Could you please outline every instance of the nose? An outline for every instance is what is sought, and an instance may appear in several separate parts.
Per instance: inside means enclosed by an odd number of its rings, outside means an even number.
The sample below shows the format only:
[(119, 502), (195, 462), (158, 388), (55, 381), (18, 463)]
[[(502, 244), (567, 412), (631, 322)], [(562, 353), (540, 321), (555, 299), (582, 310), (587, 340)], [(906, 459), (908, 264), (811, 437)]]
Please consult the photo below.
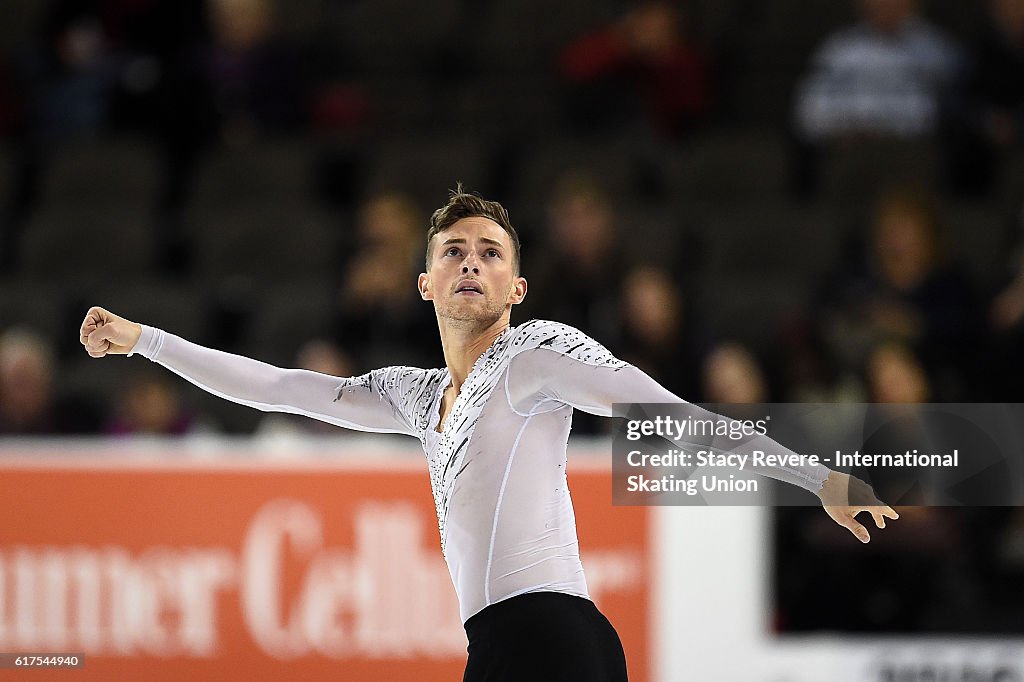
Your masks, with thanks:
[(479, 266), (479, 262), (475, 254), (470, 253), (466, 258), (462, 267), (462, 274), (468, 274), (471, 269), (474, 274), (479, 274), (480, 271)]

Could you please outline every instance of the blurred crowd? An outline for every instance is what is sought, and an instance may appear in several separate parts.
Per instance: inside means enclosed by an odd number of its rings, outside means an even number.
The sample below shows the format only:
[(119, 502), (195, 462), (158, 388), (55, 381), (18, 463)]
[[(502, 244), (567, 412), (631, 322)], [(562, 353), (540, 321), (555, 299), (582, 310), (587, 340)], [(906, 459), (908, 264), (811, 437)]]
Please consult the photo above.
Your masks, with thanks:
[[(140, 360), (90, 362), (77, 344), (77, 326), (92, 303), (221, 349), (337, 375), (355, 375), (386, 364), (440, 365), (433, 309), (416, 296), (428, 217), (458, 180), (507, 205), (520, 232), (530, 295), (512, 319), (547, 318), (577, 326), (684, 398), (696, 402), (1017, 402), (1024, 334), (1024, 0), (831, 0), (799, 4), (783, 0), (573, 0), (554, 10), (542, 0), (450, 0), (418, 4), (375, 0), (6, 0), (0, 14), (0, 435), (254, 433), (264, 436), (343, 432), (299, 417), (260, 414), (223, 404)], [(950, 628), (949, 618), (925, 607), (955, 598), (963, 624), (1001, 626), (970, 604), (994, 604), (1024, 569), (1024, 516), (1009, 510), (948, 518), (940, 511), (918, 510), (884, 534), (911, 545), (913, 558), (867, 598), (839, 609), (848, 628)], [(830, 573), (822, 582), (846, 585), (838, 575), (856, 565), (822, 545), (817, 517), (807, 517), (779, 537), (783, 556)], [(782, 583), (779, 629), (826, 629), (801, 584)], [(578, 412), (574, 433), (601, 433), (608, 425)], [(970, 560), (933, 563), (973, 542)], [(895, 559), (880, 552), (872, 568), (889, 568)], [(979, 586), (975, 595), (950, 587), (959, 581)]]
[[(326, 214), (328, 239), (304, 248), (326, 253), (323, 271), (296, 261), (331, 294), (324, 319), (304, 325), (282, 361), (301, 364), (310, 346), (337, 358), (328, 365), (358, 373), (386, 363), (437, 364), (432, 311), (417, 298), (412, 284), (421, 267), (425, 218), (458, 177), (419, 179), (372, 165), (377, 143), (407, 135), (396, 126), (419, 124), (418, 134), (450, 130), (452, 125), (388, 110), (390, 85), (401, 87), (410, 102), (419, 95), (405, 79), (410, 73), (435, 87), (456, 125), (478, 126), (485, 159), (441, 158), (457, 170), (463, 160), (478, 189), (509, 204), (525, 244), (524, 269), (533, 293), (515, 317), (546, 317), (579, 326), (682, 396), (698, 401), (1011, 401), (1022, 374), (1017, 349), (1024, 321), (1024, 213), (1012, 168), (1020, 166), (1024, 92), (1024, 0), (991, 0), (960, 24), (945, 26), (930, 18), (931, 5), (914, 0), (837, 0), (820, 16), (802, 62), (790, 70), (791, 95), (781, 118), (751, 119), (738, 108), (739, 57), (773, 3), (735, 8), (736, 26), (714, 29), (714, 3), (645, 1), (577, 10), (576, 23), (508, 38), (546, 49), (516, 62), (480, 36), (452, 45), (474, 12), (454, 1), (430, 28), (389, 27), (397, 35), (359, 36), (358, 20), (379, 31), (389, 16), (375, 4), (309, 0), (292, 4), (260, 0), (55, 0), (5, 6), (11, 20), (0, 68), (0, 127), (5, 149), (1, 256), (7, 281), (60, 283), (61, 272), (37, 274), (25, 253), (40, 213), (78, 201), (52, 189), (66, 150), (98, 139), (91, 152), (102, 157), (107, 139), (143, 139), (159, 172), (146, 212), (150, 250), (135, 255), (156, 281), (196, 282), (216, 293), (194, 301), (204, 319), (200, 341), (235, 350), (261, 347), (244, 337), (254, 310), (251, 281), (201, 271), (203, 239), (188, 224), (196, 203), (253, 205), (259, 213), (288, 178), (262, 196), (203, 190), (202, 166), (218, 155), (270, 140), (311, 140), (325, 151), (312, 156), (299, 195)], [(239, 430), (206, 414), (184, 415), (176, 384), (143, 374), (123, 409), (95, 406), (54, 381), (73, 347), (11, 314), (5, 322), (0, 429), (9, 433)], [(679, 165), (698, 155), (700, 141), (753, 127), (783, 140), (789, 174), (773, 196), (745, 195), (742, 177), (723, 201), (695, 198)], [(810, 229), (839, 247), (802, 255), (820, 265), (787, 274), (802, 292), (795, 303), (772, 304), (769, 284), (760, 298), (729, 283), (775, 271), (804, 235), (759, 222), (759, 212), (823, 205)], [(520, 158), (530, 126), (544, 124), (543, 140), (572, 139), (599, 148), (628, 147), (627, 155), (594, 160), (560, 148), (555, 163)], [(490, 0), (479, 11), (509, 20), (508, 32), (526, 31), (532, 5)], [(762, 175), (756, 151), (724, 150), (729, 170)], [(483, 103), (537, 110), (534, 123), (493, 120)], [(736, 258), (729, 241), (765, 244), (775, 235), (784, 245), (757, 258)], [(975, 268), (968, 268), (962, 250), (976, 241), (995, 245)], [(924, 140), (906, 169), (889, 174), (904, 143)], [(951, 232), (949, 205), (982, 207)], [(516, 83), (509, 95), (495, 91), (485, 68)], [(733, 214), (741, 205), (740, 228), (716, 222), (716, 212)], [(91, 283), (67, 275), (65, 286), (84, 295)], [(841, 169), (853, 149), (881, 149)], [(114, 187), (101, 210), (116, 212), (121, 202)], [(219, 213), (201, 232), (230, 229)], [(696, 203), (712, 216), (705, 224), (688, 213)], [(7, 387), (20, 384), (38, 394), (29, 400)], [(400, 58), (408, 52), (424, 57), (418, 65)], [(600, 428), (581, 417), (578, 432)]]

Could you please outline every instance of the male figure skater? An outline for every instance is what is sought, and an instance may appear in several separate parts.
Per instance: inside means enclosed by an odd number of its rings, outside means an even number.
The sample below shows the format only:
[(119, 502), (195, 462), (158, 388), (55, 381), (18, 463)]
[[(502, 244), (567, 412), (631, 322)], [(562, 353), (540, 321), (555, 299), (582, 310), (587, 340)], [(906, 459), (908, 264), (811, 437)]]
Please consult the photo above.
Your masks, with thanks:
[[(589, 599), (579, 555), (575, 521), (565, 475), (566, 447), (573, 407), (600, 415), (611, 416), (613, 403), (686, 403), (576, 329), (554, 322), (535, 320), (510, 328), (510, 310), (526, 296), (528, 282), (519, 275), (519, 240), (502, 205), (462, 191), (461, 185), (433, 216), (427, 236), (426, 269), (417, 282), (422, 299), (434, 302), (446, 367), (438, 369), (386, 367), (355, 378), (342, 379), (309, 371), (276, 368), (258, 361), (198, 346), (161, 330), (131, 322), (95, 306), (88, 311), (79, 337), (92, 357), (138, 352), (213, 394), (262, 410), (289, 412), (364, 431), (405, 433), (419, 438), (426, 454), (444, 554), (457, 592), (469, 643), (465, 681), (626, 681), (625, 657), (617, 633)], [(774, 467), (760, 472), (801, 486), (819, 495), (828, 514), (866, 543), (868, 532), (853, 516), (869, 510), (879, 528), (897, 513), (877, 500), (864, 482), (821, 466), (797, 468)], [(741, 446), (750, 450), (776, 444), (762, 435)]]

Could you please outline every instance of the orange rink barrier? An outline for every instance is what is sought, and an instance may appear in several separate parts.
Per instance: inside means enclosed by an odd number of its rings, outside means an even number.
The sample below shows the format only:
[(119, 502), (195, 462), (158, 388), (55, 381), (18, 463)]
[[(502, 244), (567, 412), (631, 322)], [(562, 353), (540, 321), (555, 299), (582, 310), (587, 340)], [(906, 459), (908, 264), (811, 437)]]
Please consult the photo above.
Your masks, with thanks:
[[(302, 453), (270, 458), (232, 445), (229, 453), (203, 448), (202, 457), (184, 456), (171, 445), (133, 449), (123, 444), (75, 449), (75, 444), (18, 453), (7, 447), (0, 463), (0, 652), (83, 653), (86, 665), (78, 670), (0, 670), (0, 679), (191, 680), (461, 680), (466, 643), (454, 590), (440, 551), (435, 513), (424, 460), (407, 450), (363, 449), (340, 440), (334, 450), (345, 456)], [(610, 452), (597, 459), (570, 456), (569, 483), (576, 511), (582, 556), (592, 597), (620, 632), (633, 680), (649, 680), (651, 665), (651, 566), (649, 509), (611, 506)]]

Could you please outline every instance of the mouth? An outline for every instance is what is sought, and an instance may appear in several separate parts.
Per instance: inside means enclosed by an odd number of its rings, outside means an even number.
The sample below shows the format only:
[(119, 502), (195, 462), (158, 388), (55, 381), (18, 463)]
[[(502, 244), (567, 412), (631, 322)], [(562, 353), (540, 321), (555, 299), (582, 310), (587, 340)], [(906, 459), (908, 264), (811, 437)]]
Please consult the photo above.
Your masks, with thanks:
[(476, 281), (465, 281), (458, 285), (454, 294), (475, 295), (481, 295), (483, 294), (481, 286)]

